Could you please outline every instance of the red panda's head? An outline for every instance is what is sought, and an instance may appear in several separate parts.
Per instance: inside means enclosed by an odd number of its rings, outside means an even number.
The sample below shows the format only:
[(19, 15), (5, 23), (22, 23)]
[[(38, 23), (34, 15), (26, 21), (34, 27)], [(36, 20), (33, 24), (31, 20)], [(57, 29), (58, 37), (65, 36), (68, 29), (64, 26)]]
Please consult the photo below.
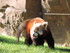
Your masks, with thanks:
[(31, 38), (33, 39), (38, 37), (39, 36), (43, 35), (43, 30), (47, 30), (48, 22), (38, 23), (37, 24), (35, 20), (33, 24), (33, 25), (30, 31)]

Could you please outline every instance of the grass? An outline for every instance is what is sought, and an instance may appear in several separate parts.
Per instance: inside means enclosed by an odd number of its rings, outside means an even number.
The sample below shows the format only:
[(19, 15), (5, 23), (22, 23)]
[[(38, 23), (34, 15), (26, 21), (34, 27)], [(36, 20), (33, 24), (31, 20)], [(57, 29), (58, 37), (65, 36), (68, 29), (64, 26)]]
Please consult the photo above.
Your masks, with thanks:
[(1, 36), (0, 34), (0, 53), (70, 53), (70, 47), (67, 47), (55, 46), (55, 49), (49, 49), (47, 45), (45, 43), (44, 46), (33, 46), (35, 45), (28, 46), (23, 43), (24, 42), (24, 38), (21, 38), (19, 43), (17, 45), (16, 40), (16, 38), (11, 36)]

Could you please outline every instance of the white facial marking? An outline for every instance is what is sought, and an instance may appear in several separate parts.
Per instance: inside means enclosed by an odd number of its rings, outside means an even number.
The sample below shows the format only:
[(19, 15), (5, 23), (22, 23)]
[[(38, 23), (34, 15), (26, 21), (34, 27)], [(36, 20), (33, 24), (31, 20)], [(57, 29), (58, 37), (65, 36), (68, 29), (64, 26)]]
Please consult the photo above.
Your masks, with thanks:
[[(35, 28), (40, 26), (41, 25), (43, 24), (41, 23), (36, 23), (36, 21), (34, 21), (32, 29), (30, 31), (31, 38), (33, 36)], [(37, 33), (37, 35), (38, 35), (38, 34)]]
[[(44, 23), (36, 23), (36, 21), (34, 21), (34, 23), (33, 23), (33, 27), (31, 28), (31, 30), (30, 30), (30, 34), (32, 38), (34, 33), (37, 36), (39, 35), (37, 33), (35, 33), (35, 31), (34, 31), (37, 27), (39, 27), (38, 29), (39, 29), (38, 32), (41, 35), (43, 34), (43, 29), (47, 30), (48, 22), (44, 22)], [(44, 28), (40, 26), (44, 26)], [(46, 26), (44, 26), (45, 24)], [(43, 28), (43, 29), (42, 28)]]

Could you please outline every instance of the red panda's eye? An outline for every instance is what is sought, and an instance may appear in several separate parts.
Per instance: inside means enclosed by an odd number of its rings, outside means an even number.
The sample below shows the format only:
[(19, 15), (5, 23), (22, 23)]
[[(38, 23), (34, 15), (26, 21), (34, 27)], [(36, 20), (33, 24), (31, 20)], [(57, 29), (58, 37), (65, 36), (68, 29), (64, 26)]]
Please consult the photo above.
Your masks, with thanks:
[(47, 24), (42, 25), (45, 27), (46, 25)]
[(35, 28), (34, 32), (37, 32), (38, 30), (38, 28)]

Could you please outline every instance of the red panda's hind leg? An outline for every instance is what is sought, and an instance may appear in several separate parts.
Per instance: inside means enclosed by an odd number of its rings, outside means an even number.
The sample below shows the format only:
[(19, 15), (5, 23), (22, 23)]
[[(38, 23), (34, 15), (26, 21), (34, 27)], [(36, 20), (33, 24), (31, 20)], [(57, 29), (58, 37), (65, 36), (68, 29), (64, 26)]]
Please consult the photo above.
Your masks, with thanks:
[(22, 25), (21, 23), (17, 30), (16, 34), (17, 42), (16, 40), (17, 44), (19, 42), (19, 38), (21, 34), (24, 29), (23, 23)]

